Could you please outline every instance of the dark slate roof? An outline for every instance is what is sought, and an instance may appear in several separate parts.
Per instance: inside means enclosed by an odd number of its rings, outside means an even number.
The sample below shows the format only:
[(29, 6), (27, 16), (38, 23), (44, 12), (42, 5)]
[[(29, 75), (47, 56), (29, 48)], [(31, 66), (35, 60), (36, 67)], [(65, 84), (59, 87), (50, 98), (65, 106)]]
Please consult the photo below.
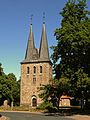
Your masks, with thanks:
[(24, 61), (21, 63), (29, 62), (33, 60), (39, 59), (38, 58), (38, 51), (35, 47), (34, 41), (34, 37), (32, 29), (32, 23), (30, 26), (30, 31), (28, 41), (26, 52)]
[(49, 55), (48, 46), (46, 34), (45, 22), (44, 21), (42, 29), (42, 33), (40, 45), (40, 49), (39, 50), (35, 48), (34, 42), (34, 38), (32, 30), (32, 23), (30, 26), (30, 31), (28, 41), (27, 47), (26, 51), (25, 58), (21, 63), (22, 65), (22, 63), (26, 63), (41, 62), (50, 62), (51, 64), (50, 58), (49, 60)]
[(39, 54), (39, 59), (42, 61), (50, 61), (49, 57), (49, 53), (48, 46), (46, 33), (45, 22), (43, 23), (42, 32), (41, 41), (40, 45)]

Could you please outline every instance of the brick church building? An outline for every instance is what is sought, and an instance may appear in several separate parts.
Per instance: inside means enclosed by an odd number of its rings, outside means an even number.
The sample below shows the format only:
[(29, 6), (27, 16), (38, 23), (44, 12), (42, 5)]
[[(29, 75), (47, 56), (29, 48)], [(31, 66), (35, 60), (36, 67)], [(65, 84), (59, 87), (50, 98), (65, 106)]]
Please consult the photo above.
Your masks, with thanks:
[(38, 93), (39, 95), (38, 89), (41, 85), (42, 84), (46, 85), (47, 83), (48, 85), (49, 81), (52, 77), (52, 64), (49, 57), (48, 43), (47, 42), (46, 31), (45, 22), (43, 22), (42, 31), (41, 39), (40, 43), (40, 47), (39, 49), (35, 48), (34, 39), (34, 37), (32, 29), (32, 22), (30, 25), (30, 31), (28, 40), (27, 45), (26, 51), (25, 58), (21, 63), (21, 85), (20, 92), (21, 90), (20, 95), (20, 105), (35, 107), (42, 103), (42, 100), (39, 98)]

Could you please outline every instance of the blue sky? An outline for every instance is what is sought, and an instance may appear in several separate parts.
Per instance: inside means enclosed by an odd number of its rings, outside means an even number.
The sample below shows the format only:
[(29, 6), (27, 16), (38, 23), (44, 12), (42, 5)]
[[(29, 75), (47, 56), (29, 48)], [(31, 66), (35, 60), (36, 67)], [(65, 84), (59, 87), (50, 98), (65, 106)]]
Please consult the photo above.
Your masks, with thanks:
[[(43, 12), (45, 12), (45, 16), (46, 28), (48, 42), (49, 46), (56, 44), (56, 41), (54, 35), (54, 30), (58, 27), (60, 26), (61, 17), (59, 14), (60, 10), (61, 11), (65, 4), (67, 0), (0, 0), (0, 62), (2, 63), (4, 70), (4, 71), (6, 74), (10, 73), (14, 73), (16, 76), (18, 80), (20, 76), (20, 62), (24, 59), (27, 42), (29, 33), (30, 23), (30, 17), (32, 13), (33, 15), (33, 30), (35, 42), (36, 47), (39, 48), (41, 36), (42, 27), (43, 17)], [(87, 0), (88, 10), (90, 10), (90, 0)]]

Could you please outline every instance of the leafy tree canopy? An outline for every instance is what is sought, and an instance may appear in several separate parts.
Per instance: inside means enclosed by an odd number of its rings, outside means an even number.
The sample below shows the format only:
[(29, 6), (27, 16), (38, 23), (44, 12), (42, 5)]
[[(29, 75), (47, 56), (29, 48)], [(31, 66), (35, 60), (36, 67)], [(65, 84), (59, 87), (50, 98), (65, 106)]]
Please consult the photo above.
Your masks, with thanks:
[[(61, 27), (56, 29), (54, 34), (56, 38), (57, 42), (57, 45), (51, 47), (53, 51), (53, 53), (51, 56), (51, 57), (53, 61), (53, 68), (55, 76), (55, 80), (52, 80), (52, 84), (47, 85), (42, 88), (43, 92), (41, 93), (41, 97), (45, 100), (47, 100), (52, 101), (53, 105), (54, 105), (57, 101), (59, 106), (60, 96), (63, 94), (68, 94), (75, 97), (75, 98), (79, 98), (82, 99), (82, 90), (84, 93), (84, 98), (86, 99), (88, 98), (87, 93), (88, 90), (90, 92), (90, 49), (90, 21), (89, 12), (87, 9), (86, 0), (68, 0), (64, 7), (60, 13), (61, 17), (62, 16)], [(57, 100), (55, 103), (55, 98), (57, 98)]]
[(19, 104), (20, 89), (20, 86), (17, 80), (16, 79), (15, 75), (13, 73), (9, 73), (7, 76), (3, 71), (3, 69), (0, 65), (1, 72), (0, 77), (0, 105), (2, 105), (4, 100), (8, 100), (10, 102), (14, 101), (14, 104)]
[[(52, 58), (54, 63), (56, 64), (58, 60), (59, 70), (60, 70), (59, 74), (59, 78), (61, 74), (66, 74), (70, 75), (67, 77), (71, 77), (71, 74), (77, 71), (78, 69), (83, 68), (85, 73), (87, 73), (90, 77), (90, 71), (89, 73), (90, 67), (90, 22), (89, 13), (86, 9), (86, 1), (84, 0), (78, 0), (80, 1), (72, 0), (68, 0), (68, 1), (60, 14), (63, 18), (61, 23), (61, 27), (56, 29), (55, 32), (55, 34), (57, 42), (57, 46), (53, 46), (53, 51)], [(56, 67), (55, 69), (57, 70), (57, 66), (54, 67)], [(60, 62), (60, 66), (59, 64)]]

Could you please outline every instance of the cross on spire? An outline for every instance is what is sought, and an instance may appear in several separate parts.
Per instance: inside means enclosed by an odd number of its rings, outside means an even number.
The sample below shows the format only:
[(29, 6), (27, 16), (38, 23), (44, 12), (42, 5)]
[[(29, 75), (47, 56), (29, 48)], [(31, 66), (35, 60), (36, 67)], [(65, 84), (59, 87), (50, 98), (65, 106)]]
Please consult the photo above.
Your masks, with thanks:
[(32, 14), (30, 19), (31, 23), (32, 26), (32, 20), (33, 14)]
[(45, 23), (45, 12), (43, 12), (43, 23)]

